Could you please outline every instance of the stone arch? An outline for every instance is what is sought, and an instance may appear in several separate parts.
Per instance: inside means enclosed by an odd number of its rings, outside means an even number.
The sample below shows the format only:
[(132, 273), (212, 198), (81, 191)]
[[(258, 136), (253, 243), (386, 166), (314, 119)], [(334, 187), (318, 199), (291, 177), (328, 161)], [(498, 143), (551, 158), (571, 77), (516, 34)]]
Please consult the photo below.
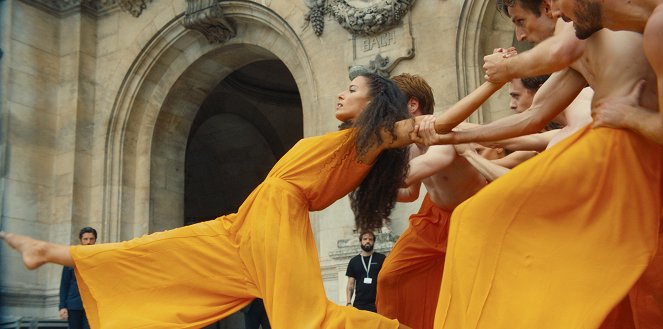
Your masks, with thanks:
[[(463, 3), (457, 29), (456, 43), (457, 77), (458, 95), (459, 99), (470, 93), (484, 82), (483, 63), (483, 56), (492, 52), (494, 48), (507, 46), (513, 44), (513, 34), (514, 28), (506, 16), (497, 11), (497, 0), (465, 0)], [(488, 122), (504, 114), (509, 108), (503, 104), (508, 104), (507, 99), (504, 95), (496, 95), (483, 105), (481, 110), (476, 112), (470, 117), (470, 121), (478, 123)]]
[[(181, 22), (183, 14), (178, 14), (152, 37), (133, 62), (116, 97), (112, 110), (106, 146), (105, 180), (103, 226), (107, 241), (123, 240), (154, 231), (151, 225), (151, 217), (160, 215), (179, 216), (177, 223), (181, 224), (183, 184), (183, 167), (188, 130), (197, 110), (211, 90), (236, 69), (256, 61), (276, 59), (282, 61), (292, 75), (299, 89), (302, 105), (304, 123), (313, 119), (312, 108), (317, 98), (315, 82), (305, 49), (297, 35), (288, 23), (271, 10), (257, 3), (240, 1), (223, 1), (222, 5), (225, 16), (234, 23), (238, 35), (223, 44), (210, 44), (202, 34), (184, 28)], [(157, 204), (152, 199), (152, 191), (157, 187), (172, 192), (172, 197)], [(171, 160), (168, 164), (154, 165), (160, 159)], [(165, 181), (156, 181), (157, 177), (166, 177)], [(158, 167), (164, 172), (152, 172)]]

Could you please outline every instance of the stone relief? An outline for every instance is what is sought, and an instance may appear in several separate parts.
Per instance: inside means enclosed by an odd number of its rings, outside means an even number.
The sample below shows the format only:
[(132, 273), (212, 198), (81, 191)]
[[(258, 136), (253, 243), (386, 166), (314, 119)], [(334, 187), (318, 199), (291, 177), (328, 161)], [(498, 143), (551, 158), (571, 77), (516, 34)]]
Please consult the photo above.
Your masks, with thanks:
[(66, 16), (72, 13), (82, 10), (95, 16), (103, 16), (120, 7), (124, 11), (129, 13), (135, 17), (139, 17), (147, 7), (147, 4), (153, 0), (22, 0), (23, 2), (45, 10), (57, 16)]
[[(120, 6), (123, 10), (128, 12), (135, 17), (139, 17), (143, 10), (147, 8), (146, 0), (120, 0), (119, 3)], [(101, 0), (107, 2), (112, 0)], [(147, 0), (147, 2), (151, 2), (153, 0)]]
[(233, 26), (224, 16), (220, 3), (221, 0), (186, 0), (186, 12), (183, 20), (183, 24), (186, 28), (196, 30), (202, 33), (207, 38), (210, 43), (223, 43), (235, 36), (236, 32)]
[(415, 0), (305, 0), (306, 5), (311, 9), (305, 16), (306, 21), (311, 24), (316, 35), (319, 36), (323, 33), (324, 27), (324, 15), (329, 14), (343, 27), (354, 35), (373, 35), (378, 34), (398, 24), (408, 11)]

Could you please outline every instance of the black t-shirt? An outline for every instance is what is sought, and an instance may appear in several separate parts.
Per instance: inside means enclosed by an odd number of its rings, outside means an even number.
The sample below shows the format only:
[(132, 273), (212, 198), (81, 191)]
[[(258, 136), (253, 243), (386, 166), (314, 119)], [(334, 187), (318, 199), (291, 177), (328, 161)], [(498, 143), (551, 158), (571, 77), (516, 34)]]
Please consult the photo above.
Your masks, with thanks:
[(370, 256), (365, 257), (362, 264), (361, 255), (357, 255), (351, 259), (347, 267), (346, 276), (355, 278), (356, 282), (355, 287), (355, 298), (354, 305), (374, 305), (375, 303), (378, 274), (383, 264), (386, 257), (382, 254), (374, 252), (372, 258), (368, 276), (373, 280), (370, 284), (365, 281), (367, 274), (364, 264), (368, 267)]

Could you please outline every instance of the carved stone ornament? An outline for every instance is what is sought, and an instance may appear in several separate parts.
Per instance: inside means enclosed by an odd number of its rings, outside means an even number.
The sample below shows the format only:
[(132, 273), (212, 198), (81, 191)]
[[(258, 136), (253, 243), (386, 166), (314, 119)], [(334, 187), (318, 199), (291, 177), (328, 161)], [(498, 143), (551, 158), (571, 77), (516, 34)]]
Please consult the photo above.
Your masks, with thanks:
[(183, 24), (186, 28), (199, 31), (204, 34), (210, 43), (223, 43), (235, 36), (236, 31), (230, 22), (225, 18), (220, 4), (220, 0), (186, 0), (187, 6)]
[(54, 15), (63, 17), (82, 10), (97, 17), (105, 15), (119, 8), (129, 13), (135, 17), (139, 17), (143, 10), (147, 9), (147, 4), (153, 0), (22, 0), (23, 2), (42, 9)]
[[(128, 12), (135, 17), (139, 17), (141, 14), (143, 10), (147, 8), (146, 0), (120, 0), (119, 3), (120, 6), (123, 10)], [(151, 2), (153, 0), (147, 0), (147, 2)]]
[(391, 68), (391, 64), (388, 56), (384, 57), (383, 58), (379, 53), (374, 59), (370, 60), (367, 67), (361, 65), (353, 66), (349, 68), (349, 76), (350, 80), (352, 80), (359, 75), (363, 73), (374, 73), (384, 77), (390, 77)]
[(331, 14), (338, 23), (347, 30), (354, 35), (373, 35), (378, 34), (398, 24), (408, 11), (415, 0), (305, 0), (306, 4), (310, 8), (310, 12), (306, 15), (305, 19), (312, 24), (316, 35), (320, 36), (324, 28), (324, 15), (327, 13)]

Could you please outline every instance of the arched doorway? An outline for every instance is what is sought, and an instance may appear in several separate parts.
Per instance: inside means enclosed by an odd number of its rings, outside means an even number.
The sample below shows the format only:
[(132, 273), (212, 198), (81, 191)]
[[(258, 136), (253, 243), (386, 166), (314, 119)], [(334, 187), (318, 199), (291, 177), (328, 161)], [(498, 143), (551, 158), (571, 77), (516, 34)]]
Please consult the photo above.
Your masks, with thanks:
[(302, 137), (303, 127), (301, 103), (297, 86), (292, 76), (283, 63), (277, 60), (267, 60), (253, 63), (239, 69), (228, 76), (210, 93), (201, 106), (192, 124), (187, 145), (185, 167), (184, 218), (185, 225), (216, 217), (220, 215), (235, 212), (248, 194), (260, 183), (277, 160)]
[[(214, 122), (228, 122), (234, 120), (235, 124), (253, 131), (250, 136), (261, 136), (272, 155), (262, 159), (261, 172), (302, 136), (306, 120), (314, 120), (318, 95), (308, 56), (298, 36), (286, 22), (272, 11), (256, 3), (228, 2), (224, 7), (225, 14), (233, 20), (238, 35), (222, 44), (210, 44), (200, 32), (185, 29), (181, 23), (183, 13), (178, 14), (154, 35), (133, 62), (115, 99), (110, 120), (106, 150), (103, 231), (107, 241), (126, 240), (144, 234), (180, 226), (184, 224), (185, 162), (188, 145), (197, 132), (215, 127)], [(224, 104), (223, 110), (216, 114), (214, 104)], [(206, 215), (195, 214), (195, 218), (211, 216), (212, 209)], [(284, 129), (284, 123), (293, 124), (295, 128)], [(260, 80), (249, 78), (260, 71)], [(244, 191), (252, 189), (252, 182), (243, 187)], [(272, 78), (265, 72), (277, 72)], [(225, 211), (237, 206), (224, 206)], [(210, 121), (217, 114), (222, 116)]]

